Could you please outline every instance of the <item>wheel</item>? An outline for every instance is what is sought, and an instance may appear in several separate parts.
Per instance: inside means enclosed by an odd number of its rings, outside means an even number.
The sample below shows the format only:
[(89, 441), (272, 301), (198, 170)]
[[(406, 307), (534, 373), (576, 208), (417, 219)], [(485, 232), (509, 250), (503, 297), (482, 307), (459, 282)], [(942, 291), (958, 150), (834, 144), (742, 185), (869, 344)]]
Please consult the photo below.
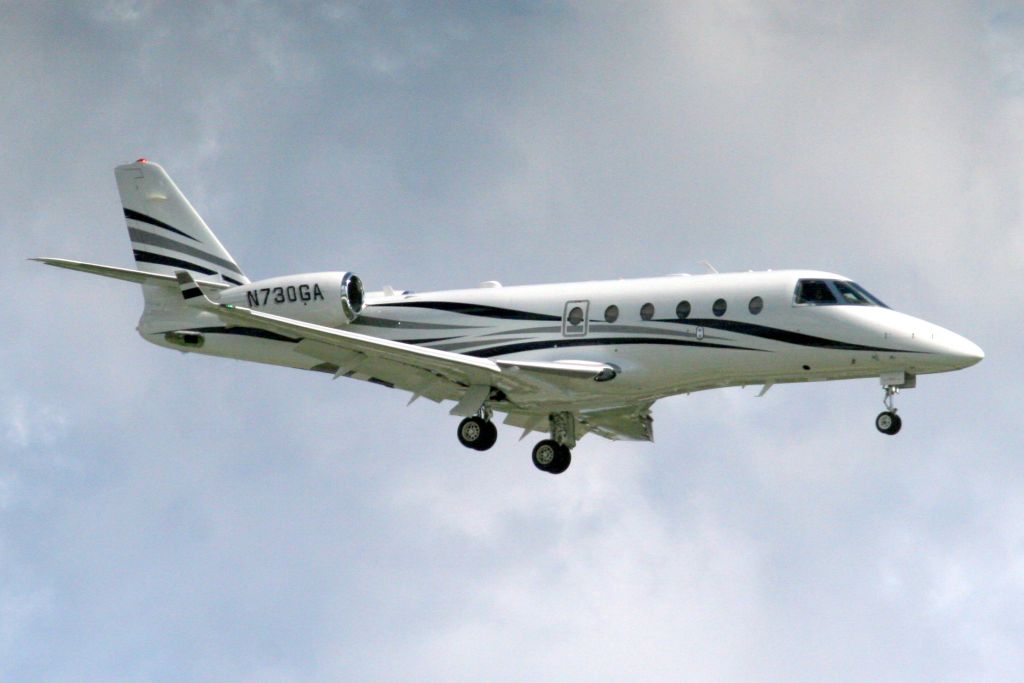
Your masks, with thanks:
[(902, 421), (898, 414), (893, 413), (893, 423), (888, 434), (893, 435), (897, 434), (900, 430), (902, 426)]
[(571, 462), (571, 450), (551, 439), (540, 441), (535, 447), (532, 454), (534, 465), (541, 470), (553, 474), (561, 474), (568, 468)]
[(472, 416), (464, 419), (459, 425), (457, 432), (458, 439), (463, 446), (480, 451), (486, 450), (492, 447), (496, 441), (498, 435), (496, 425), (478, 416)]
[(559, 447), (558, 456), (548, 471), (553, 474), (561, 474), (567, 470), (571, 463), (571, 453), (570, 449), (563, 445)]
[(876, 418), (875, 424), (877, 429), (881, 432), (888, 435), (894, 435), (899, 432), (902, 425), (902, 419), (894, 412), (886, 411), (879, 414)]
[(457, 432), (457, 436), (460, 443), (465, 447), (476, 449), (481, 442), (485, 435), (486, 427), (486, 422), (480, 417), (475, 416), (466, 418), (460, 422)]
[(496, 425), (490, 421), (485, 421), (483, 432), (478, 442), (472, 447), (479, 451), (485, 451), (491, 448), (496, 442), (498, 435), (498, 431)]
[(534, 448), (532, 454), (533, 463), (539, 469), (546, 472), (551, 472), (553, 466), (557, 465), (560, 455), (560, 447), (558, 443), (553, 440), (547, 439), (539, 442)]

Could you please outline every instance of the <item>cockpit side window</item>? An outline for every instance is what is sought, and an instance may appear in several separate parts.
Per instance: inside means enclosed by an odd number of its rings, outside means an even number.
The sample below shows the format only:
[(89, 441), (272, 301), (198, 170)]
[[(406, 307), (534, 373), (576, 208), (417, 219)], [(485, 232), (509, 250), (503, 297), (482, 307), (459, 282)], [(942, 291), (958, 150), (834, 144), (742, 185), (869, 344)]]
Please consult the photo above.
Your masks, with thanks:
[(825, 280), (807, 279), (798, 281), (796, 288), (794, 301), (798, 304), (817, 305), (829, 305), (839, 303)]
[(838, 281), (834, 281), (834, 285), (839, 291), (842, 303), (846, 304), (861, 305), (872, 305), (871, 301), (848, 282)]
[(888, 307), (862, 287), (851, 281), (836, 280), (803, 279), (798, 281), (794, 295), (794, 303), (805, 305), (852, 305)]
[(836, 281), (836, 285), (843, 294), (843, 286), (845, 286), (856, 292), (861, 297), (867, 301), (864, 305), (875, 305), (886, 308), (890, 308), (886, 304), (856, 283), (851, 281)]

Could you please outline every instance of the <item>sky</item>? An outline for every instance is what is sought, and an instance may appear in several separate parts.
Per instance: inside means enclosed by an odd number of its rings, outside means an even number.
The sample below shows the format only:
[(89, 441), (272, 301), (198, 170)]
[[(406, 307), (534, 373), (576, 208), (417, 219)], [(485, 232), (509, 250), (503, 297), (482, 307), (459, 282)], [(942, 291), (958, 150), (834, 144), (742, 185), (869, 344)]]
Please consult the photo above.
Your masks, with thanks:
[[(710, 2), (334, 3), (0, 2), (0, 286), (5, 339), (0, 345), (0, 681), (750, 681), (1008, 681), (1024, 672), (1024, 488), (1020, 293), (1024, 283), (1024, 8), (1011, 2)], [(761, 399), (752, 386), (665, 399), (655, 406), (655, 444), (582, 440), (566, 475), (538, 473), (517, 430), (501, 428), (497, 446), (483, 454), (460, 448), (447, 406), (324, 375), (171, 352), (146, 344), (134, 331), (143, 300), (134, 285), (29, 263), (37, 255), (133, 266), (112, 168), (142, 156), (161, 162), (252, 279), (319, 270), (354, 270), (370, 288), (436, 289), (700, 272), (703, 258), (722, 271), (800, 267), (844, 273), (897, 309), (952, 329), (981, 345), (987, 359), (963, 372), (925, 377), (898, 398), (904, 430), (894, 439), (874, 431), (883, 393), (875, 379), (776, 387)]]

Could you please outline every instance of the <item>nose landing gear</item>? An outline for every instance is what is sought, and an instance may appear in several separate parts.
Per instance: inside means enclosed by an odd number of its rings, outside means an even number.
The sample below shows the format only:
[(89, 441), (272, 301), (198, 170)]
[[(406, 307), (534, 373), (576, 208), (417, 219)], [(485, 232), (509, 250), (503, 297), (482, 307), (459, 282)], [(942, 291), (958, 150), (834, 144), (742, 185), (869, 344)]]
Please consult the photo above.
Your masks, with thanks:
[(901, 430), (902, 422), (894, 405), (894, 398), (899, 391), (899, 387), (892, 385), (884, 385), (885, 395), (883, 402), (887, 410), (881, 413), (876, 417), (875, 424), (876, 428), (882, 433), (889, 435), (895, 435)]

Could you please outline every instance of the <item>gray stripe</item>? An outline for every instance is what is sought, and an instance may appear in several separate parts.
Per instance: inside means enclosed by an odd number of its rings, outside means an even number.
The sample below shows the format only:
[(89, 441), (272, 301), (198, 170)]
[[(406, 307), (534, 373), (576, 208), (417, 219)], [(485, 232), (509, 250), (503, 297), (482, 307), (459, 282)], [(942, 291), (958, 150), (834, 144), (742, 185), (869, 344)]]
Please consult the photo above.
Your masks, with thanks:
[(510, 330), (502, 330), (490, 333), (485, 336), (496, 336), (508, 334), (539, 334), (556, 333), (560, 334), (562, 330), (562, 326), (552, 326), (547, 325), (543, 326), (537, 326), (530, 328), (521, 328)]
[[(656, 324), (644, 325), (635, 325), (613, 324), (590, 322), (588, 335), (631, 333), (645, 335), (657, 335), (669, 337), (691, 339), (696, 338), (696, 332), (687, 330), (680, 330), (677, 325), (671, 328), (660, 327)], [(562, 330), (561, 326), (539, 326), (531, 328), (521, 328), (494, 332), (484, 336), (492, 337), (510, 334), (561, 334)], [(708, 329), (705, 328), (704, 339), (729, 339), (709, 334)]]
[(232, 262), (210, 254), (198, 249), (167, 238), (162, 236), (147, 232), (137, 228), (128, 227), (129, 234), (132, 241), (165, 249), (197, 257), (230, 270), (240, 275), (243, 275), (238, 266)]
[(518, 337), (499, 340), (488, 339), (486, 340), (478, 338), (473, 341), (454, 342), (450, 343), (432, 345), (428, 345), (430, 348), (449, 351), (464, 349), (479, 346), (491, 346), (496, 342), (501, 344), (515, 342), (524, 341), (534, 339), (534, 337)]
[[(590, 334), (634, 333), (639, 334), (658, 335), (672, 337), (678, 337), (690, 339), (696, 338), (696, 331), (668, 329), (654, 325), (650, 326), (626, 325), (599, 323), (591, 323), (589, 329)], [(709, 328), (705, 328), (704, 339), (735, 340), (729, 337), (723, 337), (709, 334)]]
[(389, 328), (445, 330), (470, 329), (478, 329), (479, 326), (453, 325), (426, 323), (422, 323), (376, 318), (368, 316), (363, 313), (350, 325), (364, 325), (372, 327)]

